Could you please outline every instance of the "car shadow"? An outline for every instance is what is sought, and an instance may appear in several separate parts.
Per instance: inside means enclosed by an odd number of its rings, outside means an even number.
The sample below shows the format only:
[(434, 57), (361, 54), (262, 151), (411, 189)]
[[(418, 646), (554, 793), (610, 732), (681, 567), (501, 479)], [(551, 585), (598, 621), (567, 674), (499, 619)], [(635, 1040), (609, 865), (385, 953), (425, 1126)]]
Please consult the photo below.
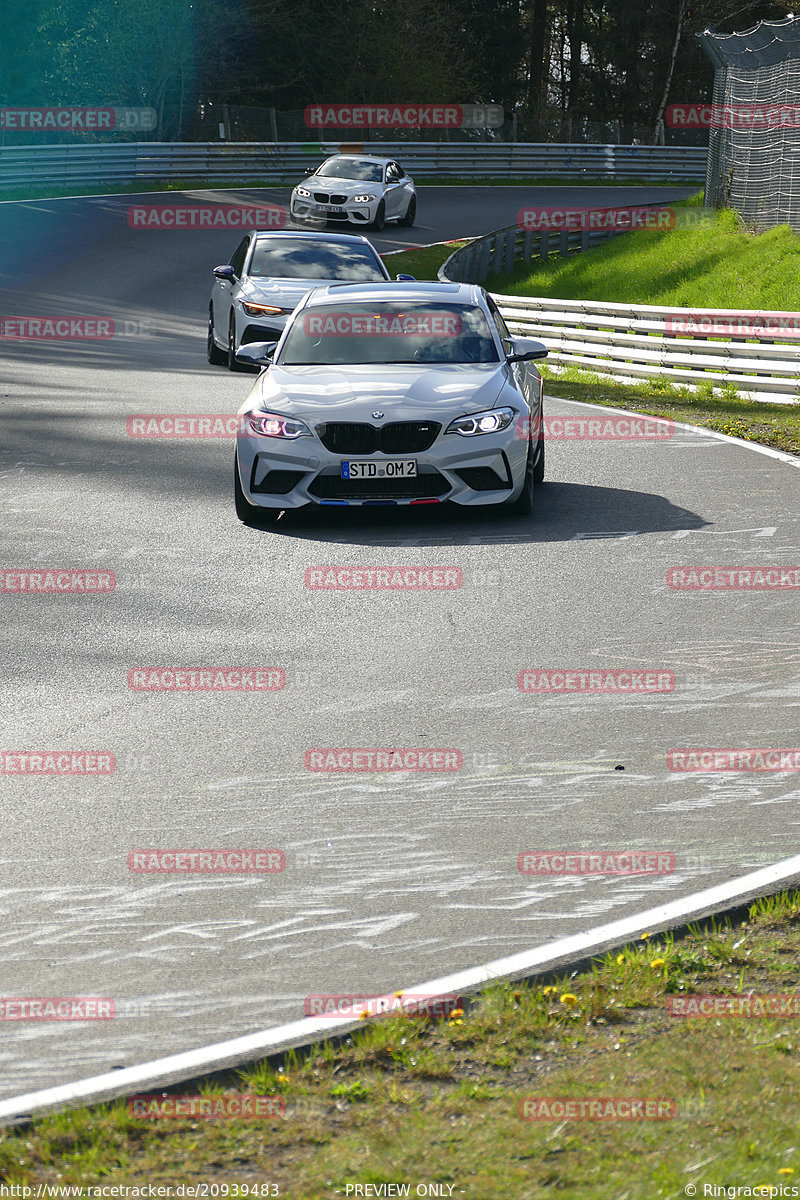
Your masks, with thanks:
[(263, 529), (285, 537), (341, 545), (410, 546), (480, 544), (524, 544), (614, 538), (658, 532), (701, 529), (711, 524), (698, 514), (676, 506), (662, 496), (646, 492), (566, 482), (548, 482), (537, 488), (534, 512), (528, 518), (502, 514), (492, 507), (465, 508), (450, 504), (367, 509), (320, 508), (285, 511), (280, 518)]

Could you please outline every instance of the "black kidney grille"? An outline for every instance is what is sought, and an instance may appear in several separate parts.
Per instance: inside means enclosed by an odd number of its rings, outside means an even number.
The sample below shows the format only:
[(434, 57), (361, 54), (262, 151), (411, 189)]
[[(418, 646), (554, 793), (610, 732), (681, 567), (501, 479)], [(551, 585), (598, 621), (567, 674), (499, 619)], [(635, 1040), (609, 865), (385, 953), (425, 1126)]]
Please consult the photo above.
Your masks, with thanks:
[(373, 426), (359, 423), (328, 423), (316, 426), (316, 431), (326, 449), (336, 454), (372, 454), (377, 448), (377, 431)]
[(340, 205), (346, 204), (347, 200), (347, 196), (338, 194), (331, 194), (330, 199), (331, 204)]
[(314, 198), (317, 202), (324, 203), (329, 203), (329, 194), (321, 192), (314, 192)]
[(379, 448), (383, 453), (392, 454), (402, 454), (426, 451), (433, 444), (441, 428), (440, 423), (428, 422), (389, 423), (380, 430), (381, 434)]
[(337, 454), (371, 454), (377, 451), (387, 454), (403, 454), (423, 452), (433, 444), (441, 428), (441, 424), (434, 422), (399, 422), (380, 427), (357, 423), (332, 423), (318, 425), (316, 431), (326, 449)]

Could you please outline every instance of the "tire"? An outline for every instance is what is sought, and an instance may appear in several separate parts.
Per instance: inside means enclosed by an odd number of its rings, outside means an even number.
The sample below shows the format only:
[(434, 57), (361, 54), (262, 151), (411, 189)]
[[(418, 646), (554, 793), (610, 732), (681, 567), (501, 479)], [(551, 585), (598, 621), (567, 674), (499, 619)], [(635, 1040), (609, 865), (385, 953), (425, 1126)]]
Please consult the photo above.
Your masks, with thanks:
[(386, 218), (385, 213), (385, 204), (383, 200), (381, 200), (378, 206), (374, 220), (370, 223), (369, 228), (376, 232), (382, 231), (385, 225)]
[(412, 195), (407, 208), (405, 216), (398, 221), (398, 225), (406, 227), (413, 227), (416, 215), (416, 196)]
[(213, 328), (213, 310), (210, 306), (209, 311), (209, 316), (207, 338), (207, 359), (210, 364), (218, 366), (227, 364), (228, 359), (227, 352), (219, 348), (214, 341)]
[(535, 472), (533, 462), (533, 444), (529, 442), (526, 462), (525, 479), (522, 491), (517, 499), (513, 501), (503, 501), (502, 508), (510, 515), (526, 516), (532, 514), (534, 503)]
[(234, 464), (234, 499), (236, 516), (243, 524), (251, 528), (261, 528), (275, 523), (280, 515), (281, 509), (265, 509), (259, 506), (252, 505), (246, 498), (241, 486), (239, 471), (238, 456), (235, 455)]
[(545, 450), (544, 427), (544, 421), (542, 416), (539, 436), (538, 440), (539, 456), (533, 471), (533, 478), (535, 486), (543, 483), (545, 476)]
[(235, 318), (233, 313), (231, 313), (229, 324), (228, 341), (228, 349), (225, 358), (228, 368), (232, 372), (242, 373), (246, 369), (243, 364), (238, 363), (235, 358), (235, 353), (236, 349), (235, 342)]

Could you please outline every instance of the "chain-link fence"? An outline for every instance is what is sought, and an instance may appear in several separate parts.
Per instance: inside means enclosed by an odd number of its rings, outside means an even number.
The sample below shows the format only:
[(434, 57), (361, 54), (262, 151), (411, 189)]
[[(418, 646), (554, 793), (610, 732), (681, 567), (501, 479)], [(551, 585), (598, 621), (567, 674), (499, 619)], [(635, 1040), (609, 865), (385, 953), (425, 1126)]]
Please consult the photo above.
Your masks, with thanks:
[(795, 232), (800, 232), (800, 31), (800, 18), (789, 17), (782, 21), (762, 22), (749, 31), (720, 36), (707, 30), (696, 36), (716, 68), (711, 114), (705, 204), (710, 207), (735, 209), (749, 226), (761, 230), (788, 223)]

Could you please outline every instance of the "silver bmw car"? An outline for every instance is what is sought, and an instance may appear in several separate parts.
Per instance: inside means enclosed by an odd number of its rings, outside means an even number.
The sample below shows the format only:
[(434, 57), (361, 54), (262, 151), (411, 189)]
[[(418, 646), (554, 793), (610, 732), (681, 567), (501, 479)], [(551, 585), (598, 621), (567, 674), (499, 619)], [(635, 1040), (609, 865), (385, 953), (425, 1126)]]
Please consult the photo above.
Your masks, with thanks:
[(534, 486), (544, 478), (544, 442), (541, 377), (533, 362), (548, 354), (541, 342), (511, 336), (491, 296), (475, 284), (417, 283), (340, 284), (313, 289), (296, 308), (277, 343), (255, 342), (238, 347), (238, 360), (264, 367), (240, 411), (234, 470), (235, 505), (240, 521), (256, 525), (284, 510), (309, 506), (363, 506), (432, 504), (447, 501), (466, 506), (497, 505), (520, 515), (531, 512)]

